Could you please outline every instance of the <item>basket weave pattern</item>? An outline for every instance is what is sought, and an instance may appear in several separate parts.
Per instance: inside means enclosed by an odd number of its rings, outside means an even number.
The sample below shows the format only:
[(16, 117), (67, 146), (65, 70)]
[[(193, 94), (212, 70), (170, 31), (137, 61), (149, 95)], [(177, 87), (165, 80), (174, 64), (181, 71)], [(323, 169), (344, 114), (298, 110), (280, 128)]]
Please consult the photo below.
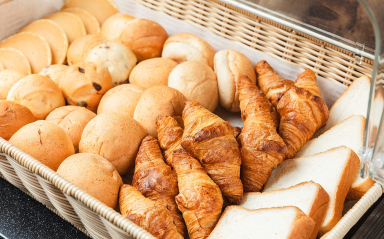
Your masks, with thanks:
[[(354, 63), (354, 56), (342, 50), (337, 49), (321, 42), (313, 41), (290, 30), (254, 16), (231, 9), (216, 2), (205, 0), (164, 0), (160, 1), (150, 0), (134, 0), (152, 9), (193, 24), (198, 24), (227, 39), (239, 42), (279, 59), (303, 68), (311, 67), (319, 75), (329, 80), (338, 82), (348, 85), (357, 77), (371, 72), (373, 66), (367, 61), (359, 65)], [(150, 234), (74, 185), (64, 179), (47, 167), (10, 144), (0, 137), (0, 176), (30, 195), (69, 222), (93, 238), (138, 238), (142, 239), (153, 238)], [(381, 187), (377, 183), (343, 218), (332, 231), (323, 238), (342, 238), (362, 215), (382, 194)]]

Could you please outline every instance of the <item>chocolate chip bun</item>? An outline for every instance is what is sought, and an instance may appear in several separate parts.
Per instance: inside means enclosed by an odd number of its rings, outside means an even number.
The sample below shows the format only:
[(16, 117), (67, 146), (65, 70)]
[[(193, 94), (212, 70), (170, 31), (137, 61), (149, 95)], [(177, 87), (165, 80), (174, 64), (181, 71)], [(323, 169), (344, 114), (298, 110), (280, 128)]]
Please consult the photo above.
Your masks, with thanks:
[(0, 100), (4, 100), (6, 99), (10, 89), (12, 88), (14, 84), (15, 84), (21, 79), (27, 75), (23, 73), (13, 69), (5, 69), (7, 70), (0, 71)]
[(113, 87), (112, 79), (110, 74), (108, 70), (102, 66), (91, 62), (83, 62), (68, 67), (68, 68), (64, 73), (59, 83), (59, 86), (63, 93), (69, 105), (75, 105), (84, 107), (94, 112), (96, 112), (99, 103), (102, 97), (107, 91)]

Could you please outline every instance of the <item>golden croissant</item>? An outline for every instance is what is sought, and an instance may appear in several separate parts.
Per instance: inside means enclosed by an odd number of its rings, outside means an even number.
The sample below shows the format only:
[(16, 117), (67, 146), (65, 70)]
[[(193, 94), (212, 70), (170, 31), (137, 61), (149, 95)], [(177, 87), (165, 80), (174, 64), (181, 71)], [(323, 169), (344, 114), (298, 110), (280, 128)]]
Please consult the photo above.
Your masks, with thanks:
[(191, 239), (200, 239), (207, 238), (219, 220), (221, 214), (223, 203), (223, 198), (219, 188), (212, 180), (198, 161), (188, 154), (188, 152), (183, 149), (178, 149), (173, 152), (174, 166), (177, 174), (179, 189), (179, 195), (176, 196), (176, 202), (179, 208), (182, 213)]
[(133, 178), (132, 185), (140, 191), (145, 197), (162, 204), (171, 212), (174, 222), (180, 234), (184, 236), (186, 229), (184, 221), (180, 212), (177, 207), (175, 200), (175, 197), (178, 193), (177, 173), (171, 169), (164, 161), (162, 153), (157, 140), (152, 136), (146, 136), (142, 141), (135, 162), (135, 170)]
[[(241, 113), (244, 124), (243, 128), (238, 138), (238, 141), (241, 147), (242, 164), (241, 171), (241, 177), (244, 187), (244, 191), (251, 192), (259, 192), (270, 176), (273, 169), (277, 167), (286, 157), (288, 153), (287, 148), (282, 138), (276, 133), (276, 126), (273, 117), (274, 108), (269, 101), (259, 89), (249, 80), (247, 76), (243, 76), (238, 79), (237, 87), (239, 92), (240, 106), (243, 102), (242, 99), (247, 99), (247, 105), (242, 105)], [(248, 90), (252, 88), (255, 90)]]
[(183, 238), (179, 233), (173, 221), (172, 215), (168, 209), (160, 203), (144, 197), (137, 189), (132, 186), (125, 184), (120, 189), (119, 195), (119, 199), (120, 211), (122, 215), (130, 220), (150, 233), (157, 238), (168, 239), (175, 239), (173, 238), (181, 239)]
[(280, 77), (276, 71), (264, 60), (262, 60), (256, 64), (255, 70), (256, 70), (258, 85), (264, 94), (272, 103), (276, 107), (279, 101), (286, 91), (288, 91), (294, 82), (290, 80)]
[(329, 116), (329, 111), (327, 105), (320, 96), (320, 92), (316, 82), (316, 78), (315, 74), (312, 70), (308, 69), (302, 73), (299, 74), (294, 86), (284, 94), (277, 105), (277, 109), (280, 114), (280, 120), (279, 133), (286, 144), (288, 149), (288, 158), (293, 158), (297, 152), (313, 135), (318, 129), (324, 126)]
[(156, 125), (158, 132), (158, 138), (160, 145), (164, 152), (165, 157), (167, 164), (173, 168), (172, 159), (172, 152), (176, 149), (181, 147), (180, 143), (182, 139), (183, 133), (183, 129), (179, 126), (178, 122), (172, 117), (162, 115), (157, 117), (156, 121)]
[(234, 136), (234, 129), (230, 124), (208, 110), (195, 101), (187, 101), (183, 113), (183, 117), (185, 128), (183, 138), (180, 145), (189, 152), (194, 158), (198, 159), (209, 175), (219, 187), (223, 195), (232, 203), (238, 204), (241, 203), (243, 196), (243, 186), (240, 177), (240, 170), (241, 160), (240, 151), (236, 140)]

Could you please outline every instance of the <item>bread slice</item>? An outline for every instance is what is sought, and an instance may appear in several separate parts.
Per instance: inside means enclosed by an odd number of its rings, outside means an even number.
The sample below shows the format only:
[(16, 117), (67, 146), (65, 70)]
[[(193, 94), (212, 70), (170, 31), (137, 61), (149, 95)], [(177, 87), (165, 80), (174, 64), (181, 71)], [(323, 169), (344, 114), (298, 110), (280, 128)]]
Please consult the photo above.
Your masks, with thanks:
[(326, 191), (322, 188), (320, 184), (311, 181), (307, 182), (304, 182), (286, 189), (282, 189), (263, 193), (257, 192), (244, 193), (243, 201), (239, 206), (249, 209), (256, 209), (276, 207), (293, 206), (297, 207), (314, 220), (315, 224), (313, 231), (310, 237), (312, 239), (316, 239), (317, 234), (326, 214), (330, 197)]
[(343, 204), (346, 196), (355, 176), (359, 169), (359, 160), (357, 155), (350, 149), (344, 146), (342, 146), (308, 157), (291, 159), (283, 161), (281, 165), (274, 170), (263, 189), (266, 192), (290, 187), (306, 181), (312, 181), (321, 185), (330, 197), (330, 199), (325, 218), (319, 230), (319, 235), (322, 235), (332, 229), (333, 226), (341, 219), (342, 215)]
[(250, 239), (256, 238), (261, 239), (305, 238), (309, 238), (313, 230), (315, 223), (312, 219), (296, 207), (286, 207), (262, 209), (251, 210), (236, 206), (228, 206), (224, 212), (215, 228), (208, 238), (211, 239), (231, 239), (235, 238)]
[(326, 125), (319, 130), (315, 133), (314, 138), (322, 134), (347, 118), (353, 115), (361, 115), (366, 117), (370, 90), (370, 78), (366, 76), (362, 76), (354, 81), (348, 88), (339, 98), (334, 104), (331, 108), (329, 112), (329, 118), (327, 121)]
[[(311, 140), (306, 143), (298, 152), (295, 157), (306, 157), (318, 153), (323, 152), (332, 148), (340, 146), (345, 146), (353, 150), (357, 154), (361, 146), (363, 146), (364, 135), (365, 125), (365, 117), (359, 115), (351, 116), (335, 126), (317, 138)], [(355, 178), (347, 198), (351, 200), (359, 199), (373, 186), (374, 182), (372, 179), (368, 178), (362, 179), (359, 174), (359, 172), (356, 172)]]

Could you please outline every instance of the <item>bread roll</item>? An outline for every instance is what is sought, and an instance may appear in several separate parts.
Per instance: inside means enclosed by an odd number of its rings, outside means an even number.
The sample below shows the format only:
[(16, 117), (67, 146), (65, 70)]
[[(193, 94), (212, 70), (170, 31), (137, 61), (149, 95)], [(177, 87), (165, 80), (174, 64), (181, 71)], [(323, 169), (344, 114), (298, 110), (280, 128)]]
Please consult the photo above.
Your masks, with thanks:
[(112, 79), (110, 74), (108, 70), (102, 66), (91, 62), (83, 62), (68, 67), (68, 68), (64, 73), (59, 83), (59, 86), (63, 93), (69, 105), (76, 105), (84, 107), (94, 112), (96, 112), (99, 103), (102, 97), (107, 91), (113, 87)]
[(97, 154), (105, 158), (112, 163), (120, 174), (123, 175), (129, 172), (134, 167), (135, 159), (141, 141), (146, 135), (145, 129), (136, 121), (132, 117), (111, 113), (105, 113), (97, 116), (88, 123), (83, 132), (79, 145), (79, 153), (92, 153)]
[(209, 110), (213, 112), (216, 108), (218, 103), (218, 85), (215, 73), (208, 65), (202, 62), (194, 61), (187, 61), (176, 66), (169, 76), (168, 82), (168, 86), (178, 90), (185, 96), (187, 100), (193, 100), (198, 102), (204, 107)]
[(77, 106), (64, 106), (59, 108), (58, 108), (53, 111), (47, 116), (46, 121), (50, 122), (59, 126), (65, 131), (71, 139), (76, 152), (78, 148), (82, 133), (85, 127), (89, 121), (96, 117), (95, 113), (83, 107)]
[(219, 51), (215, 54), (214, 61), (214, 69), (217, 76), (218, 85), (219, 91), (219, 97), (220, 105), (226, 109), (231, 112), (240, 112), (239, 96), (236, 85), (240, 76), (245, 75), (250, 79), (252, 83), (256, 84), (256, 75), (255, 70), (251, 61), (247, 57), (242, 54), (238, 52), (233, 50), (228, 49)]
[(30, 155), (53, 170), (56, 171), (60, 164), (68, 157), (74, 154), (75, 152), (72, 142), (68, 135), (63, 130), (63, 129), (56, 125), (46, 121), (40, 120), (26, 125), (19, 130), (10, 138), (9, 142), (21, 150)]
[(71, 156), (64, 160), (57, 171), (58, 174), (67, 180), (85, 191), (103, 203), (112, 208), (117, 207), (119, 189), (123, 183), (122, 179), (112, 164), (104, 158), (98, 155), (87, 153), (79, 153)]
[(10, 90), (6, 99), (20, 104), (25, 106), (30, 109), (36, 118), (36, 119), (41, 120), (45, 119), (48, 114), (52, 111), (57, 108), (65, 105), (65, 101), (62, 93), (58, 86), (48, 77), (37, 74), (32, 74), (23, 78), (16, 83)]
[(55, 64), (56, 65), (51, 65), (43, 68), (39, 73), (41, 75), (49, 77), (52, 80), (57, 84), (55, 85), (59, 85), (59, 82), (63, 74), (68, 67), (67, 65)]
[(209, 65), (213, 70), (213, 66), (215, 51), (212, 46), (199, 37), (193, 34), (189, 33), (180, 33), (172, 36), (168, 38), (164, 45), (164, 48), (162, 53), (162, 57), (171, 59), (178, 63), (181, 63), (187, 61), (198, 61), (203, 62)]
[(10, 69), (5, 69), (7, 70), (0, 71), (0, 100), (5, 100), (7, 97), (9, 91), (12, 87), (15, 84), (21, 79), (27, 75), (23, 73), (16, 70)]
[(143, 87), (146, 89), (156, 85), (168, 85), (168, 79), (169, 75), (173, 69), (177, 66), (177, 63), (172, 60), (163, 58), (154, 58), (152, 59), (145, 60), (141, 62), (135, 67), (133, 69), (131, 73), (129, 78), (129, 82)]
[(117, 86), (108, 91), (102, 98), (100, 102), (97, 110), (97, 114), (108, 113), (126, 114), (131, 117), (133, 117), (136, 106), (142, 94), (145, 90), (143, 87), (132, 84), (122, 84), (124, 85)]
[(71, 44), (69, 46), (67, 54), (67, 61), (68, 65), (71, 65), (83, 62), (88, 54), (88, 52), (98, 45), (107, 42), (102, 36), (98, 35), (95, 35), (89, 34), (78, 38)]
[(118, 41), (119, 38), (123, 30), (123, 29), (128, 22), (134, 19), (136, 19), (132, 16), (124, 13), (116, 13), (105, 21), (101, 27), (101, 32), (102, 36), (106, 38), (109, 41)]
[(109, 70), (111, 75), (114, 86), (126, 83), (128, 83), (128, 78), (131, 71), (136, 64), (137, 59), (134, 53), (128, 48), (120, 43), (109, 42), (107, 43), (103, 43), (93, 48), (88, 54), (85, 61), (89, 61), (101, 65)]
[(36, 119), (30, 110), (26, 107), (16, 103), (9, 101), (4, 100), (0, 100), (0, 137), (4, 138), (5, 140), (9, 140), (12, 136), (15, 133), (21, 128), (26, 125), (35, 121)]
[(134, 114), (134, 119), (138, 121), (145, 129), (147, 133), (157, 138), (156, 120), (158, 116), (162, 115), (166, 115), (174, 117), (178, 121), (180, 125), (184, 125), (183, 124), (181, 117), (184, 106), (184, 102), (187, 100), (183, 94), (177, 90), (166, 86), (161, 85), (157, 86), (154, 86), (148, 89), (142, 94), (140, 99), (136, 107)]
[(119, 38), (120, 42), (130, 48), (137, 57), (138, 61), (142, 61), (144, 60), (161, 56), (162, 51), (164, 43), (168, 37), (167, 33), (163, 27), (157, 23), (153, 21), (145, 19), (133, 19), (135, 20), (128, 21), (123, 30)]

